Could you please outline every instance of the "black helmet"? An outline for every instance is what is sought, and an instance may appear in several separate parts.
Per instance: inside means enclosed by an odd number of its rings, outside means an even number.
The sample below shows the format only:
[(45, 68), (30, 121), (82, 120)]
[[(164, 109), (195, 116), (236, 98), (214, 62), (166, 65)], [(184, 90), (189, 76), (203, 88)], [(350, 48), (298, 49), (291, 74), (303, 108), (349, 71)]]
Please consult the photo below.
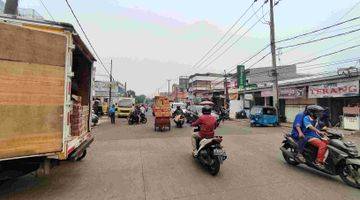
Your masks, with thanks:
[(317, 105), (309, 105), (311, 106), (307, 106), (306, 109), (306, 113), (310, 115), (311, 116), (317, 117), (324, 111), (326, 110), (322, 107)]
[(177, 109), (181, 109), (181, 107), (179, 106), (177, 106)]
[(205, 116), (207, 113), (207, 115), (211, 114), (211, 107), (209, 106), (205, 106), (202, 108), (202, 112)]

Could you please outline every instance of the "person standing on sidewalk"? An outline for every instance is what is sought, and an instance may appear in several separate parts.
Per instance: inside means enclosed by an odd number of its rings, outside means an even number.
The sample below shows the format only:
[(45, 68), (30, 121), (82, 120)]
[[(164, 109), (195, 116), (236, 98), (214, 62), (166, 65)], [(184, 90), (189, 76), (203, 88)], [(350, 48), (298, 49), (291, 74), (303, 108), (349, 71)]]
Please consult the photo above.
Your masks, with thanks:
[(115, 105), (112, 105), (109, 110), (109, 115), (111, 120), (111, 124), (115, 124)]

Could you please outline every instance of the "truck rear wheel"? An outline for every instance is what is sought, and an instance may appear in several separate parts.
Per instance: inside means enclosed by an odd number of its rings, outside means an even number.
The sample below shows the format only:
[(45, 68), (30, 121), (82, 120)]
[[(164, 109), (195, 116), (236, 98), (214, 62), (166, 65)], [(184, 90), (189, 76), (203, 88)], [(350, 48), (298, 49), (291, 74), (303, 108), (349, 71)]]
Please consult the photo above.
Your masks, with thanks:
[(76, 161), (80, 161), (84, 158), (85, 158), (87, 154), (87, 150), (86, 149), (82, 152), (81, 156), (76, 159)]

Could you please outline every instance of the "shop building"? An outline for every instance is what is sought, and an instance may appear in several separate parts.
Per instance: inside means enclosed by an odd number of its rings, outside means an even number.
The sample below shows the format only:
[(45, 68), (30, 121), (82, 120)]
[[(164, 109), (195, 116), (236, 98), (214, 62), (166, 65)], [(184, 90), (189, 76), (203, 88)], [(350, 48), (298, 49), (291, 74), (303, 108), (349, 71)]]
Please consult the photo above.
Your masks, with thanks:
[[(306, 106), (316, 104), (328, 108), (331, 121), (333, 125), (338, 124), (345, 115), (347, 120), (360, 120), (356, 117), (358, 108), (360, 107), (359, 84), (360, 76), (358, 74), (350, 77), (342, 75), (322, 76), (316, 76), (279, 81), (279, 110), (280, 116), (284, 121), (291, 122), (294, 120), (296, 114), (304, 110)], [(250, 107), (254, 105), (272, 105), (265, 99), (269, 98), (271, 102), (273, 91), (272, 86), (264, 86), (251, 89), (247, 89), (242, 92), (250, 102), (248, 106)], [(355, 112), (343, 112), (347, 110), (355, 110)]]
[(206, 99), (210, 100), (211, 99), (213, 95), (213, 91), (222, 90), (224, 89), (224, 84), (215, 84), (215, 83), (223, 81), (224, 75), (220, 74), (212, 73), (208, 73), (202, 74), (196, 73), (196, 74), (189, 76), (189, 89), (190, 97), (196, 99)]
[(125, 86), (119, 82), (112, 82), (112, 84), (108, 81), (94, 81), (93, 95), (94, 99), (100, 100), (101, 103), (108, 102), (109, 97), (110, 85), (111, 85), (111, 90), (112, 102), (115, 103), (119, 101), (119, 98), (125, 94)]

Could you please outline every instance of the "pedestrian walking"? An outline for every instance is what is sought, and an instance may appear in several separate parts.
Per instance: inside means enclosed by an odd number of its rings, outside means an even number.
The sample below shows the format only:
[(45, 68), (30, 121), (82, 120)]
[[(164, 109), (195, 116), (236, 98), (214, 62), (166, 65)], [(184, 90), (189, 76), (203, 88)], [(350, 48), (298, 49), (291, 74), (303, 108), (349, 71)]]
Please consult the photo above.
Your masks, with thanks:
[(112, 105), (109, 110), (110, 120), (111, 118), (111, 124), (115, 124), (115, 105)]

